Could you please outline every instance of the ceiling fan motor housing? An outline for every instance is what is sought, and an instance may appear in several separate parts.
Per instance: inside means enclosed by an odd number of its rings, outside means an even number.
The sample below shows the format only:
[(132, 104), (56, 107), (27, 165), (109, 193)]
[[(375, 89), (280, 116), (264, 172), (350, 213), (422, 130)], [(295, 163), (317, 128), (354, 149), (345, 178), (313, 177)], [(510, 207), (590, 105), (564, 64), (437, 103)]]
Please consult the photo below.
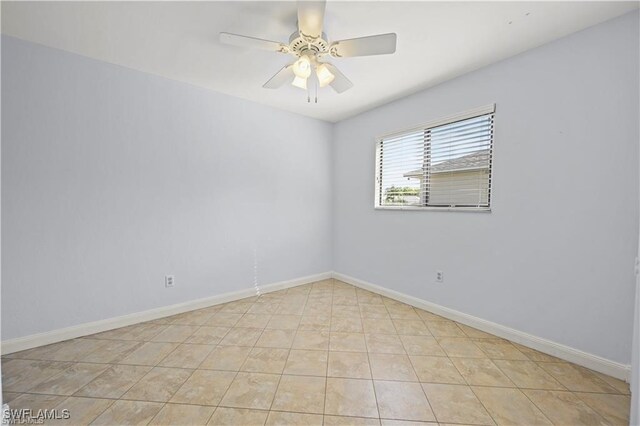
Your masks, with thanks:
[[(241, 47), (251, 47), (291, 55), (297, 58), (294, 62), (286, 65), (262, 86), (269, 89), (277, 89), (288, 82), (295, 87), (308, 90), (307, 82), (310, 78), (315, 87), (324, 87), (330, 85), (336, 93), (341, 93), (353, 87), (353, 83), (332, 64), (323, 60), (328, 55), (337, 58), (359, 56), (366, 56), (395, 53), (396, 47), (396, 33), (389, 33), (329, 42), (326, 34), (322, 31), (325, 12), (326, 0), (299, 0), (297, 5), (298, 11), (298, 17), (297, 30), (290, 35), (288, 44), (274, 41), (224, 32), (220, 34), (220, 42)], [(309, 95), (306, 100), (311, 101)]]
[(308, 55), (310, 54), (316, 56), (319, 54), (326, 54), (329, 50), (329, 44), (326, 40), (326, 34), (322, 32), (322, 36), (312, 39), (303, 36), (300, 32), (297, 31), (292, 33), (289, 39), (289, 47), (292, 53), (296, 54), (297, 56)]

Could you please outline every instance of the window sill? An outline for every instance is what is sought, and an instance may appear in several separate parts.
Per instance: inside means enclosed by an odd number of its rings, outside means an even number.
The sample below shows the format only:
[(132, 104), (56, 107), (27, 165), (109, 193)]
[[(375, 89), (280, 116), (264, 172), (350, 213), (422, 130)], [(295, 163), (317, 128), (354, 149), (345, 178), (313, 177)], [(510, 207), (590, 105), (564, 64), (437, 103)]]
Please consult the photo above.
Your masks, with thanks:
[(374, 209), (377, 210), (391, 210), (414, 211), (435, 211), (458, 212), (470, 212), (491, 213), (491, 207), (426, 207), (404, 206), (375, 206)]

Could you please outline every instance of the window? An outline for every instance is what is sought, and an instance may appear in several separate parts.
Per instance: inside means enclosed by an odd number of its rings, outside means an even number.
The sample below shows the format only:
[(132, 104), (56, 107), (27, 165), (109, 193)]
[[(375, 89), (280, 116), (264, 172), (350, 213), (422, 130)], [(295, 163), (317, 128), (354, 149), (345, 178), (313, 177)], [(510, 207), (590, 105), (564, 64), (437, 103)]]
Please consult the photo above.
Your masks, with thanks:
[(427, 208), (439, 209), (490, 210), (493, 143), (494, 106), (492, 105), (453, 117), (428, 124), (415, 129), (401, 132), (378, 138), (376, 148), (376, 208), (421, 209)]

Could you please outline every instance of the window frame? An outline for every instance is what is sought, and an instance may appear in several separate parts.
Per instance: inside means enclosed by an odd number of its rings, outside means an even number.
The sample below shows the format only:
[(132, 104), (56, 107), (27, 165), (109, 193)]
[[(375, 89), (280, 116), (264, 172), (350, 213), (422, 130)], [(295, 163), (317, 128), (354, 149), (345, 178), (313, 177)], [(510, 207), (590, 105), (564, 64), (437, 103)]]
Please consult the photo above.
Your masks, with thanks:
[(489, 205), (485, 207), (465, 206), (455, 207), (417, 206), (390, 206), (380, 204), (380, 196), (382, 189), (382, 182), (380, 178), (381, 165), (380, 164), (380, 153), (382, 142), (385, 139), (399, 136), (403, 134), (422, 131), (427, 132), (432, 128), (488, 114), (495, 114), (495, 103), (469, 110), (456, 114), (430, 121), (424, 124), (405, 129), (384, 134), (375, 138), (375, 161), (374, 198), (374, 209), (379, 210), (425, 211), (449, 211), (472, 212), (481, 212), (490, 213), (492, 210), (492, 195), (494, 184), (494, 166), (495, 136), (495, 128), (492, 135), (491, 146), (491, 152), (489, 174), (490, 185), (489, 192)]

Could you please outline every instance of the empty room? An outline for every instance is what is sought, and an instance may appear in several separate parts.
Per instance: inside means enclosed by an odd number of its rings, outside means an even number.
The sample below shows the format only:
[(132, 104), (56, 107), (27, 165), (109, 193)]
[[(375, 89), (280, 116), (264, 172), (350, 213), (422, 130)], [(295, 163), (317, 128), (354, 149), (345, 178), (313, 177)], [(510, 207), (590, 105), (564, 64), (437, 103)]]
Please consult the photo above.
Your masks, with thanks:
[(640, 1), (303, 1), (1, 1), (1, 10), (1, 424), (116, 425), (447, 425), (640, 425), (639, 398), (640, 290)]

